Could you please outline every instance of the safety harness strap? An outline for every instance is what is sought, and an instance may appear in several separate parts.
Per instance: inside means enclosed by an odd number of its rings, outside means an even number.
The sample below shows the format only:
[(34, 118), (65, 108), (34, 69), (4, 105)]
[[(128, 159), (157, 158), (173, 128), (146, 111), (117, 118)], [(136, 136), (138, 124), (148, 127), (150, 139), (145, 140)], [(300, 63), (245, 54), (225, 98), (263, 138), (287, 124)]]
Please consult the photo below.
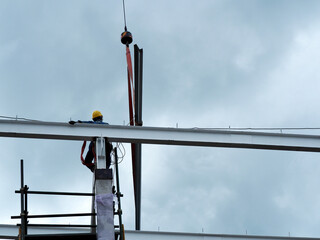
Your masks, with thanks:
[[(84, 157), (83, 159), (83, 155), (86, 145), (86, 141), (84, 141), (81, 149), (81, 154), (80, 158), (83, 165), (85, 165), (89, 167), (94, 165), (94, 163), (86, 163)], [(92, 146), (92, 150), (94, 157), (94, 162), (96, 162), (96, 155), (94, 149), (94, 145)]]
[[(130, 125), (133, 126), (134, 126), (135, 103), (134, 92), (133, 72), (131, 57), (130, 48), (129, 50), (129, 45), (127, 45), (126, 48), (127, 67), (128, 75), (128, 85), (129, 105), (129, 111)], [(133, 176), (134, 188), (134, 192), (136, 192), (135, 189), (135, 175), (136, 171), (135, 166), (135, 144), (131, 142), (132, 167)]]
[(134, 124), (134, 120), (135, 104), (134, 91), (133, 72), (131, 57), (129, 46), (127, 46), (126, 49), (127, 64), (128, 78), (128, 85), (129, 103), (129, 109), (130, 125), (133, 126)]

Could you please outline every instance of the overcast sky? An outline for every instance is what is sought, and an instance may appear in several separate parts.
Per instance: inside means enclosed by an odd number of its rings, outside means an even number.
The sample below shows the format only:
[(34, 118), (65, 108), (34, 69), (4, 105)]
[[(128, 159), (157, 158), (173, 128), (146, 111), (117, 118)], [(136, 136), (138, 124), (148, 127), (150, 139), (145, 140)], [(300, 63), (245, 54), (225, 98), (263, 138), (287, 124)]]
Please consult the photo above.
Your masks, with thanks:
[[(319, 67), (320, 45), (320, 1), (305, 0), (184, 0), (168, 1), (126, 0), (127, 26), (133, 35), (134, 41), (144, 52), (143, 121), (145, 126), (174, 127), (188, 128), (195, 127), (319, 127), (320, 78)], [(243, 234), (320, 237), (320, 155), (314, 153), (210, 148), (143, 145), (142, 194), (142, 230)], [(104, 120), (111, 124), (122, 125), (128, 123), (128, 107), (125, 50), (119, 39), (123, 29), (122, 1), (90, 0), (0, 0), (0, 116), (21, 117), (46, 121), (66, 122), (70, 119), (90, 120), (92, 111), (99, 110), (104, 114)], [(25, 183), (33, 190), (72, 191), (91, 192), (92, 173), (81, 164), (79, 157), (82, 142), (72, 141), (38, 140), (0, 138), (0, 171), (0, 224), (18, 222), (9, 218), (20, 213), (19, 196), (13, 192), (20, 187), (20, 158), (25, 159)], [(90, 212), (90, 199), (30, 196), (29, 214)], [(121, 164), (121, 187), (125, 229), (134, 229), (134, 212), (130, 152), (130, 146), (125, 144), (126, 156)], [(89, 223), (89, 219), (64, 219), (60, 222), (80, 222)]]

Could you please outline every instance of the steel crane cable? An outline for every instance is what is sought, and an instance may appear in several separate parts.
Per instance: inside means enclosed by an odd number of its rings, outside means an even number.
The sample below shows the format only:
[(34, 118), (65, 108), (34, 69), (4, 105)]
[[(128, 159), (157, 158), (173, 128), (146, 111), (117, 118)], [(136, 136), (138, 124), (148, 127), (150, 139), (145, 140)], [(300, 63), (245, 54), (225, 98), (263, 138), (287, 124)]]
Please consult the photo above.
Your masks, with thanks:
[[(129, 109), (129, 121), (131, 126), (134, 126), (135, 124), (134, 118), (135, 114), (135, 96), (133, 74), (131, 55), (129, 47), (133, 40), (132, 38), (132, 34), (127, 30), (126, 17), (125, 8), (125, 4), (124, 0), (122, 0), (123, 7), (124, 25), (124, 31), (121, 35), (121, 41), (126, 47), (127, 72), (128, 83), (128, 87)], [(134, 194), (136, 197), (136, 188), (135, 190), (136, 182), (136, 177), (135, 160), (136, 162), (135, 155), (135, 143), (131, 143), (132, 166), (132, 170), (134, 187)]]
[(125, 4), (124, 0), (122, 1), (123, 5), (123, 9), (124, 23), (124, 30), (127, 31), (126, 20), (125, 6)]

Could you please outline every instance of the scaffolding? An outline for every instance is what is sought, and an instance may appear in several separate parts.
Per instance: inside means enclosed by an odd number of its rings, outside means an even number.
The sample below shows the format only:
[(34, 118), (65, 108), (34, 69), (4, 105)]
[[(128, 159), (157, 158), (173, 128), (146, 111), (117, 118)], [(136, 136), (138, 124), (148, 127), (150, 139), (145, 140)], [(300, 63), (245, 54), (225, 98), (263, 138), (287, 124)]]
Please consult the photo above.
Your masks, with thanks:
[[(103, 216), (100, 216), (102, 222), (97, 215), (96, 210), (97, 208), (99, 212), (99, 207), (96, 202), (96, 197), (111, 186), (111, 190), (110, 195), (115, 196), (117, 200), (117, 204), (115, 204), (112, 197), (113, 206), (112, 207), (112, 217), (118, 214), (118, 225), (112, 225), (112, 228), (117, 229), (112, 232), (114, 235), (114, 239), (119, 240), (124, 240), (124, 227), (122, 223), (122, 219), (121, 198), (123, 195), (120, 190), (117, 148), (114, 148), (115, 161), (114, 165), (116, 186), (113, 185), (113, 173), (112, 169), (100, 168), (96, 169), (94, 173), (94, 179), (91, 193), (69, 192), (39, 191), (31, 191), (28, 186), (24, 184), (24, 164), (22, 159), (20, 163), (20, 172), (21, 184), (20, 189), (14, 192), (20, 194), (21, 211), (19, 216), (12, 216), (11, 219), (21, 219), (21, 222), (16, 226), (19, 226), (19, 240), (46, 239), (89, 239), (87, 240), (95, 239), (99, 239), (99, 234), (96, 229), (100, 227), (102, 233), (107, 223), (103, 222)], [(92, 203), (91, 212), (87, 213), (48, 214), (34, 215), (29, 215), (28, 202), (28, 196), (33, 194), (40, 195), (52, 195), (86, 197), (92, 197)], [(28, 227), (50, 227), (54, 228), (58, 227), (69, 228), (89, 228), (91, 233), (61, 234), (28, 234)], [(29, 223), (29, 219), (48, 218), (81, 217), (87, 217), (91, 217), (90, 224), (33, 224)], [(99, 159), (101, 160), (105, 154), (102, 154)], [(97, 148), (101, 147), (102, 145), (97, 144)]]

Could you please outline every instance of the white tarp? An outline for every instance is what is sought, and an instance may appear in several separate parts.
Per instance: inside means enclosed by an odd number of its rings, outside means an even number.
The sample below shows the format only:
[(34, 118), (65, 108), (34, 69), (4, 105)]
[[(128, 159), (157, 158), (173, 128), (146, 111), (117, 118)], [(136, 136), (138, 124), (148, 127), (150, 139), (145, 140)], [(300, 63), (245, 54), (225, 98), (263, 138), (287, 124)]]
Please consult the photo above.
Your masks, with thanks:
[(107, 194), (102, 194), (96, 195), (95, 206), (96, 206), (97, 220), (97, 240), (114, 240), (114, 225), (113, 204), (113, 196), (112, 192)]

